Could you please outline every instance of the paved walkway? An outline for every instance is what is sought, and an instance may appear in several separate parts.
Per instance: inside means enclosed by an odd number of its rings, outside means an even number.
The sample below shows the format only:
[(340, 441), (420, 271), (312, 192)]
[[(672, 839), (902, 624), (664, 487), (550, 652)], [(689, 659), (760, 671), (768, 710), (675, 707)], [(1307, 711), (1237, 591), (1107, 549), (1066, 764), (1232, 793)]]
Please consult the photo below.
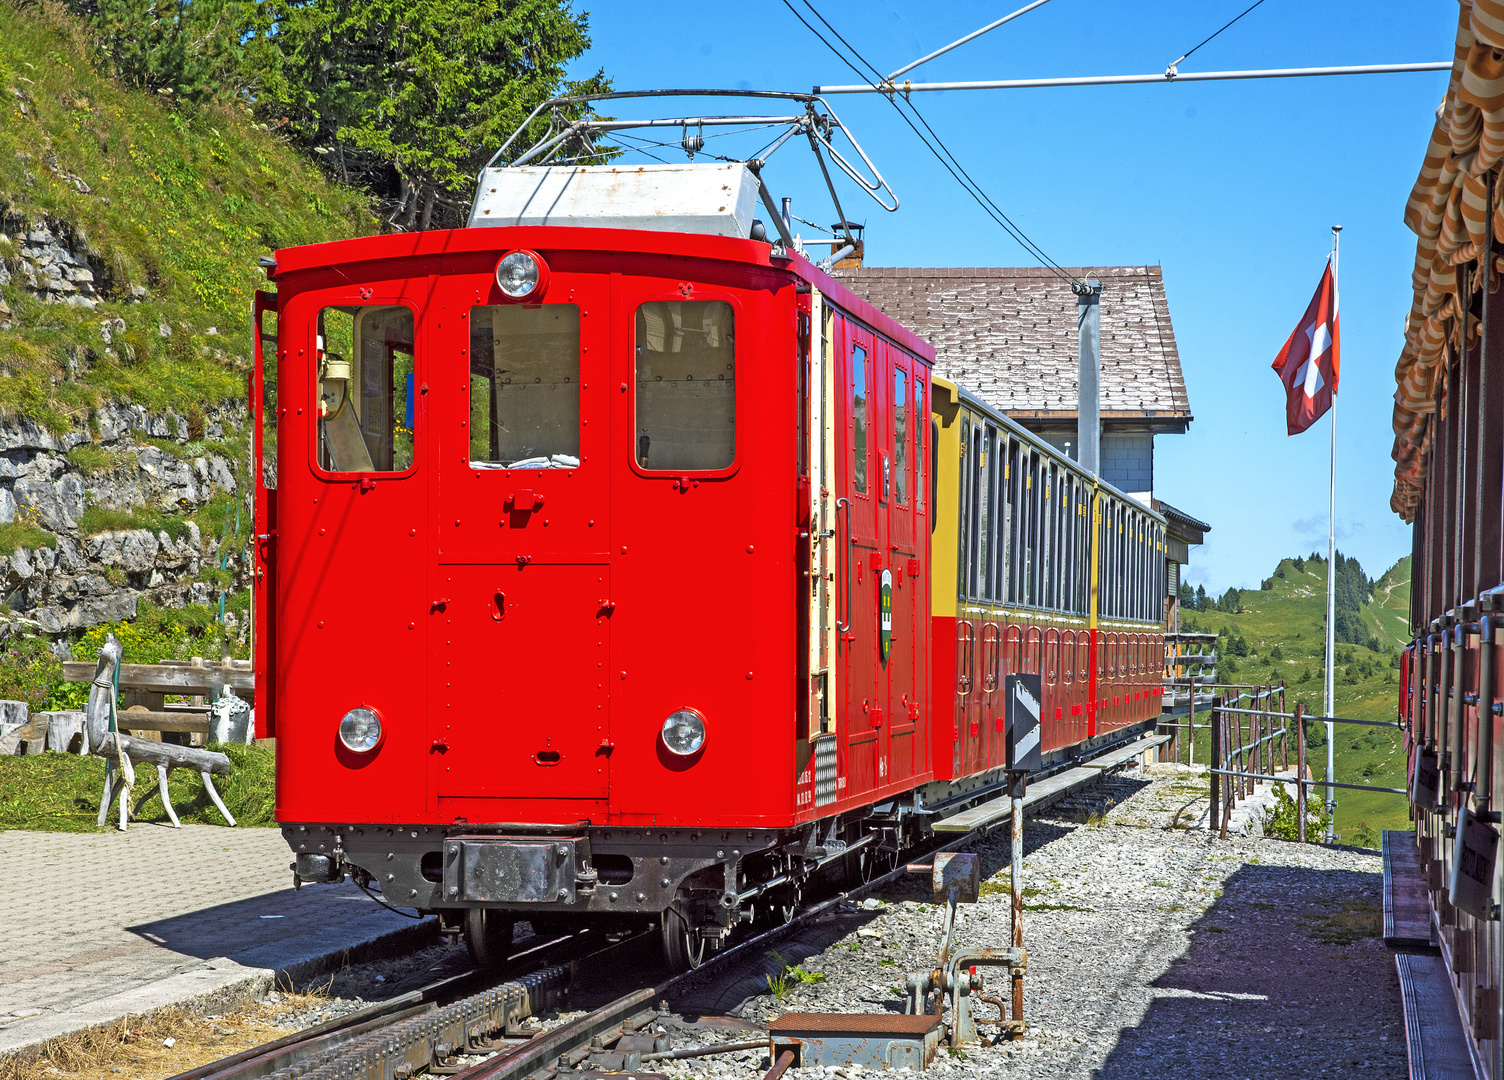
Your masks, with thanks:
[(127, 833), (0, 832), (0, 1053), (77, 1029), (206, 995), (240, 997), (263, 990), (280, 971), (303, 978), (340, 963), (346, 951), (399, 931), (412, 934), (419, 924), (384, 910), (349, 884), (291, 889), (290, 854), (278, 830), (186, 825), (180, 830), (134, 822)]

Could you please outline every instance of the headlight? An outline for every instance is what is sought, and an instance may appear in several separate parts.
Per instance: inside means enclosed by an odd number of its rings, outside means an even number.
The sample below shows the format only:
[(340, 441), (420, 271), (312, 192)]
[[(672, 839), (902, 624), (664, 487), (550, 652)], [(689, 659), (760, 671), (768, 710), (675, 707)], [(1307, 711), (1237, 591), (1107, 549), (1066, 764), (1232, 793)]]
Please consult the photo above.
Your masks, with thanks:
[(704, 744), (706, 732), (704, 718), (693, 709), (680, 709), (671, 714), (664, 723), (661, 730), (661, 737), (665, 746), (670, 752), (680, 756), (690, 756), (699, 751)]
[(367, 753), (376, 747), (382, 738), (382, 725), (379, 716), (370, 708), (360, 707), (351, 710), (342, 718), (339, 729), (339, 739), (350, 750), (357, 753)]
[(523, 300), (541, 293), (546, 274), (541, 259), (530, 251), (518, 250), (507, 254), (498, 263), (495, 276), (498, 286), (507, 297), (513, 300)]

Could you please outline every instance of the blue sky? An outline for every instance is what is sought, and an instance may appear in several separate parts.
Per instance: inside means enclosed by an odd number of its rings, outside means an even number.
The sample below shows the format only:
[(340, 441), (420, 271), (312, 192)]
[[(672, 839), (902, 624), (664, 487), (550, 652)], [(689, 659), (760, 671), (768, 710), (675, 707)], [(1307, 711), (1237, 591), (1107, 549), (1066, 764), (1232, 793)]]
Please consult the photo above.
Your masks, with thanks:
[[(1214, 525), (1205, 545), (1193, 551), (1188, 579), (1214, 590), (1257, 586), (1282, 556), (1326, 549), (1328, 421), (1293, 439), (1285, 436), (1282, 388), (1269, 365), (1312, 297), (1330, 246), (1329, 226), (1341, 223), (1342, 385), (1338, 408), (1338, 545), (1375, 577), (1410, 549), (1409, 529), (1390, 511), (1393, 369), (1401, 347), (1415, 244), (1401, 217), (1447, 82), (1442, 73), (1218, 83), (916, 94), (923, 115), (999, 205), (1060, 265), (1161, 264), (1195, 420), (1188, 434), (1157, 439), (1155, 494)], [(574, 70), (604, 68), (619, 90), (674, 86), (797, 90), (858, 80), (776, 0), (700, 3), (615, 0), (589, 8), (594, 46)], [(1091, 0), (1055, 0), (909, 75), (934, 81), (1158, 72), (1248, 5), (1246, 0), (1128, 4)], [(1032, 265), (1028, 255), (983, 214), (880, 98), (842, 97), (831, 101), (903, 200), (897, 213), (882, 212), (848, 183), (840, 192), (849, 217), (867, 223), (867, 264), (929, 266)], [(1180, 66), (1185, 71), (1451, 60), (1458, 13), (1454, 0), (1391, 2), (1268, 0)], [(1021, 6), (1024, 0), (945, 0), (917, 5), (890, 0), (815, 0), (818, 10), (873, 64), (889, 72)], [(791, 144), (774, 157), (766, 175), (775, 193), (793, 195), (795, 213), (829, 224), (829, 205), (808, 150)], [(646, 116), (656, 106), (621, 104), (617, 116)]]

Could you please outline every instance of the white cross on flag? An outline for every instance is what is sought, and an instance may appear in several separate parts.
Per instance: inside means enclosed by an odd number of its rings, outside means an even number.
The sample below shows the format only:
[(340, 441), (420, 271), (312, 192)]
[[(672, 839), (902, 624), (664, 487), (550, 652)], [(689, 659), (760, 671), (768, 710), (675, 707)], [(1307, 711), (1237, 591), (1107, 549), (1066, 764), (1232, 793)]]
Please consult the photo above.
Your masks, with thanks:
[(1279, 375), (1287, 393), (1287, 427), (1289, 436), (1303, 432), (1330, 408), (1338, 387), (1340, 364), (1339, 356), (1338, 297), (1330, 261), (1304, 316), (1279, 353), (1272, 366)]

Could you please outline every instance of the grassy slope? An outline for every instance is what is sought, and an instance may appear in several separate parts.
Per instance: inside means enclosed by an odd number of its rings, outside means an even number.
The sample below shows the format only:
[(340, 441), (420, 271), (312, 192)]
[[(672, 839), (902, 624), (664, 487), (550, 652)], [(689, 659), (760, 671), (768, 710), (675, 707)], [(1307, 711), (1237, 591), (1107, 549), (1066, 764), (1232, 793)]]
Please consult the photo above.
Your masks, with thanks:
[[(367, 233), (375, 228), (364, 197), (331, 184), (318, 170), (239, 110), (172, 111), (156, 96), (124, 88), (94, 71), (77, 23), (52, 7), (0, 5), (0, 209), (31, 223), (46, 214), (80, 230), (108, 276), (110, 297), (95, 310), (37, 303), (15, 280), (2, 291), (15, 316), (13, 329), (0, 335), (0, 412), (25, 414), (55, 427), (82, 418), (102, 399), (128, 400), (186, 415), (195, 407), (244, 396), (244, 370), (250, 354), (250, 296), (261, 278), (256, 258), (274, 248)], [(108, 356), (98, 326), (106, 317), (124, 318), (128, 328)], [(0, 241), (0, 256), (18, 278), (19, 249)], [(132, 284), (147, 287), (145, 303), (123, 304)], [(87, 357), (83, 371), (68, 377), (69, 351)], [(158, 335), (161, 322), (174, 329), (170, 338)], [(69, 176), (81, 178), (91, 191), (81, 192)]]
[[(1259, 683), (1283, 678), (1289, 686), (1288, 707), (1301, 703), (1307, 713), (1321, 714), (1326, 592), (1325, 563), (1307, 563), (1304, 573), (1284, 559), (1270, 591), (1244, 593), (1245, 613), (1229, 614), (1215, 611), (1187, 613), (1183, 626), (1218, 632), (1225, 628), (1247, 640), (1251, 656), (1235, 659), (1237, 673), (1229, 676), (1225, 663), (1219, 666), (1220, 680)], [(1409, 591), (1409, 558), (1402, 559), (1376, 582), (1373, 601), (1363, 610), (1364, 619), (1381, 642), (1381, 651), (1341, 643), (1337, 647), (1336, 716), (1387, 721), (1395, 719), (1398, 694), (1398, 669), (1392, 666), (1390, 648), (1399, 649), (1407, 642)], [(1404, 747), (1399, 733), (1355, 725), (1337, 725), (1335, 741), (1335, 780), (1404, 788)], [(1409, 827), (1404, 796), (1339, 789), (1336, 827), (1351, 832), (1362, 822), (1372, 830)], [(1311, 768), (1316, 777), (1324, 775), (1325, 747), (1312, 751)], [(1201, 736), (1197, 760), (1205, 761), (1206, 736)], [(1270, 656), (1278, 645), (1283, 659), (1276, 661)]]

